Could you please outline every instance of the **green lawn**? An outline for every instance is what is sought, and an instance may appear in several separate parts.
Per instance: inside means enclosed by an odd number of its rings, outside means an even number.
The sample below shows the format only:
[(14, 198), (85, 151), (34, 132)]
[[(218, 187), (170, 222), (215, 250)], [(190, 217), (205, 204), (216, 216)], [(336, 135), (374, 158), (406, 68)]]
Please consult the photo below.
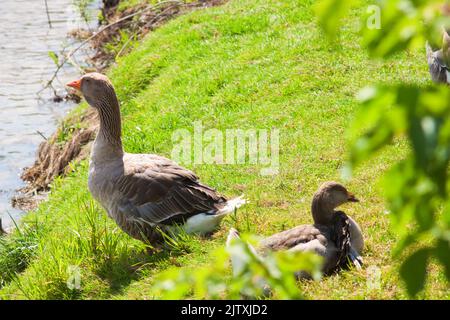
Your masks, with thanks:
[[(92, 199), (87, 188), (88, 163), (84, 160), (69, 177), (55, 181), (49, 200), (24, 220), (30, 230), (39, 229), (31, 234), (14, 234), (9, 242), (10, 249), (0, 250), (0, 274), (5, 280), (0, 297), (5, 299), (26, 298), (84, 298), (129, 299), (154, 298), (150, 292), (156, 275), (170, 266), (193, 267), (205, 265), (212, 259), (211, 253), (224, 244), (228, 229), (233, 226), (244, 232), (266, 235), (312, 221), (309, 211), (312, 195), (321, 183), (328, 180), (341, 180), (340, 169), (346, 160), (346, 147), (350, 138), (346, 132), (358, 107), (355, 96), (359, 89), (367, 85), (382, 82), (427, 83), (429, 79), (424, 50), (398, 56), (387, 62), (371, 61), (360, 45), (357, 30), (359, 16), (366, 8), (355, 10), (347, 21), (339, 45), (331, 45), (317, 27), (311, 0), (232, 0), (223, 6), (196, 11), (175, 19), (146, 37), (135, 51), (120, 59), (109, 74), (115, 86), (122, 105), (124, 147), (127, 152), (154, 153), (171, 157), (173, 131), (180, 128), (191, 130), (193, 121), (201, 120), (205, 129), (280, 129), (280, 173), (275, 176), (259, 176), (261, 165), (189, 165), (205, 182), (230, 197), (244, 193), (251, 202), (239, 211), (237, 217), (226, 218), (220, 230), (208, 239), (192, 237), (183, 250), (147, 255), (142, 244), (121, 232)], [(344, 211), (356, 219), (363, 229), (366, 241), (365, 266), (361, 271), (352, 270), (314, 282), (299, 283), (308, 299), (388, 299), (407, 298), (397, 272), (399, 263), (391, 258), (391, 250), (396, 240), (396, 235), (389, 231), (389, 220), (379, 182), (384, 170), (405, 154), (408, 146), (400, 141), (357, 170), (347, 187), (360, 198), (362, 202), (343, 207)], [(420, 298), (450, 298), (450, 294), (443, 270), (432, 264), (428, 274), (430, 280)], [(66, 284), (69, 266), (78, 266), (81, 273), (81, 290), (70, 290)], [(381, 288), (370, 290), (367, 285), (367, 270), (371, 265), (381, 269)], [(13, 244), (28, 238), (32, 253), (10, 254), (23, 246)], [(23, 272), (11, 276), (11, 262), (29, 263)]]

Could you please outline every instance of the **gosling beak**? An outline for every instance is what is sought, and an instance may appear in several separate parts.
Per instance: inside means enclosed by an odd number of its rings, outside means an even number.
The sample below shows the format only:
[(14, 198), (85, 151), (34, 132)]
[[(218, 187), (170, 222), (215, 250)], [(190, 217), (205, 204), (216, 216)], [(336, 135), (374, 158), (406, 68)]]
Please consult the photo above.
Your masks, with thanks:
[(359, 202), (359, 198), (358, 200), (353, 193), (348, 193), (348, 202)]
[(76, 80), (66, 84), (66, 86), (71, 87), (79, 91), (81, 90), (81, 79), (77, 80)]

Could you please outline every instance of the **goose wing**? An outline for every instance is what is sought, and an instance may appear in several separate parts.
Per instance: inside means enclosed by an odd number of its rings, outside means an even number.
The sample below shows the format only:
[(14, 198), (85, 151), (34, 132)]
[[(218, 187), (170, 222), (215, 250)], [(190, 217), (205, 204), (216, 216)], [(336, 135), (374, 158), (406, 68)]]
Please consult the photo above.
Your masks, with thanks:
[(306, 225), (302, 225), (273, 235), (263, 240), (260, 244), (263, 249), (268, 249), (276, 251), (281, 250), (304, 251), (312, 251), (323, 256), (326, 254), (326, 250), (328, 243), (326, 235), (328, 232), (328, 228), (323, 226)]
[(188, 170), (165, 158), (153, 155), (146, 155), (126, 154), (124, 158), (124, 174), (117, 182), (116, 186), (122, 199), (119, 209), (135, 218), (151, 225), (180, 223), (191, 216), (201, 213), (215, 213), (226, 205), (226, 199), (218, 194), (215, 190), (199, 182), (198, 178), (192, 171)]
[(357, 269), (361, 269), (362, 259), (358, 252), (352, 247), (351, 230), (351, 220), (345, 213), (341, 211), (337, 211), (334, 216), (334, 229), (332, 233), (332, 239), (337, 249), (336, 253), (337, 253), (335, 265), (336, 269), (347, 267), (348, 263), (348, 258), (352, 262)]

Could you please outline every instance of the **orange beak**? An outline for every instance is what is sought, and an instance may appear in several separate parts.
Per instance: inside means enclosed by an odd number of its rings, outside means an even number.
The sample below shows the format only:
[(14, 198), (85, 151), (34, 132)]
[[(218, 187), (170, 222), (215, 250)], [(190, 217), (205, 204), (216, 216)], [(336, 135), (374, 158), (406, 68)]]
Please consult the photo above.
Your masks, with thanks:
[(68, 86), (73, 88), (77, 90), (81, 90), (81, 78), (80, 80), (76, 80), (66, 84)]

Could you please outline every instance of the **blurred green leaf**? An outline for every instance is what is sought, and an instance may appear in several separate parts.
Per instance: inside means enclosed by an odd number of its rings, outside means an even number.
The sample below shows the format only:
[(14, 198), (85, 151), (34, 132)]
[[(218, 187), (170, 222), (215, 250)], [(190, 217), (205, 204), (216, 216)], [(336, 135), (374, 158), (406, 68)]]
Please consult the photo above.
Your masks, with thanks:
[[(421, 48), (424, 46), (426, 40), (433, 34), (438, 33), (443, 24), (447, 23), (445, 19), (438, 20), (440, 13), (441, 0), (422, 1), (406, 0), (384, 0), (376, 2), (382, 11), (380, 24), (380, 28), (373, 28), (365, 24), (365, 28), (362, 29), (363, 41), (363, 45), (368, 49), (370, 56), (380, 57), (384, 58), (406, 49)], [(367, 20), (367, 15), (363, 20)]]
[(319, 24), (325, 32), (330, 39), (334, 39), (338, 36), (342, 21), (342, 18), (346, 16), (350, 10), (353, 5), (359, 1), (355, 0), (348, 0), (344, 1), (338, 0), (322, 0), (317, 3), (315, 9), (319, 20)]
[(59, 64), (59, 59), (57, 54), (53, 51), (49, 51), (48, 54), (49, 56), (52, 60), (57, 67)]
[[(181, 299), (191, 297), (202, 299), (233, 299), (266, 297), (271, 294), (278, 298), (285, 299), (301, 299), (302, 295), (297, 285), (295, 274), (300, 271), (307, 272), (316, 278), (320, 277), (322, 258), (312, 253), (292, 252), (287, 251), (279, 252), (270, 252), (263, 257), (256, 253), (246, 240), (235, 239), (227, 249), (222, 248), (216, 251), (215, 259), (211, 265), (191, 270), (175, 268), (169, 270), (160, 275), (153, 287), (154, 296), (164, 299)], [(230, 272), (228, 261), (232, 261), (233, 272)], [(252, 237), (245, 236), (242, 238), (252, 242)]]
[(407, 258), (402, 265), (400, 269), (400, 274), (406, 284), (408, 293), (411, 296), (416, 296), (418, 292), (422, 290), (424, 286), (426, 277), (426, 269), (428, 258), (430, 253), (430, 249), (424, 248), (416, 251)]

